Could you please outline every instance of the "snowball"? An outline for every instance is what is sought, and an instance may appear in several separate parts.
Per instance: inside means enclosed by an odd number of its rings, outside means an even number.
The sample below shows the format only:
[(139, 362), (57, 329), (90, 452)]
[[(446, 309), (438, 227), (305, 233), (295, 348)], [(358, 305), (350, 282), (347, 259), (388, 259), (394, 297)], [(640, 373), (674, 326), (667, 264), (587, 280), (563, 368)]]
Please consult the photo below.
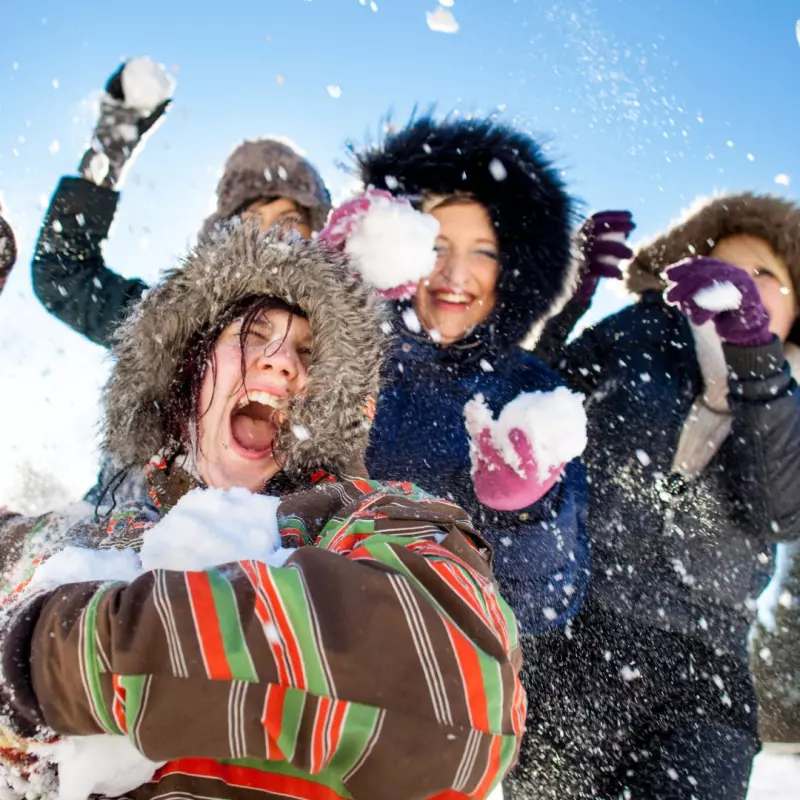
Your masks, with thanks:
[(30, 589), (48, 591), (69, 583), (97, 581), (122, 581), (129, 582), (135, 579), (142, 571), (141, 563), (136, 553), (131, 549), (119, 550), (96, 550), (74, 546), (68, 546), (46, 560), (35, 572), (30, 584)]
[(310, 439), (310, 435), (308, 431), (304, 426), (300, 425), (292, 425), (291, 428), (293, 435), (300, 441), (306, 441)]
[(492, 418), (492, 414), (481, 395), (476, 396), (465, 405), (466, 427), (474, 441), (482, 430), (489, 429), (493, 443), (507, 464), (519, 472), (521, 468), (519, 457), (509, 437), (512, 431), (517, 429), (523, 432), (530, 443), (538, 468), (540, 478), (545, 479), (551, 470), (581, 455), (587, 444), (586, 415), (583, 405), (583, 395), (572, 392), (565, 387), (558, 387), (554, 391), (522, 393), (504, 407), (496, 422)]
[(501, 160), (497, 158), (493, 158), (489, 165), (489, 170), (493, 178), (497, 181), (503, 181), (507, 176), (507, 171), (505, 166)]
[(94, 735), (67, 737), (54, 744), (33, 746), (33, 751), (40, 757), (58, 765), (58, 791), (57, 800), (85, 800), (91, 795), (99, 795), (107, 797), (117, 797), (131, 791), (148, 782), (162, 764), (151, 761), (141, 754), (125, 736)]
[(777, 185), (789, 186), (791, 182), (789, 175), (782, 173), (775, 176), (774, 181)]
[(340, 85), (327, 85), (326, 90), (332, 99), (337, 99), (341, 98), (342, 92)]
[(623, 681), (628, 682), (641, 678), (641, 672), (637, 668), (633, 668), (625, 664), (620, 670), (620, 675)]
[(419, 333), (421, 330), (421, 324), (413, 308), (407, 308), (402, 313), (402, 319), (408, 330), (414, 333)]
[(740, 291), (731, 281), (714, 281), (711, 286), (697, 292), (694, 297), (694, 301), (700, 307), (712, 311), (718, 312), (736, 310), (741, 306), (742, 296)]
[[(50, 144), (48, 148), (51, 154), (57, 154), (60, 149), (60, 143), (58, 139), (54, 139)], [(777, 183), (777, 178), (776, 181)]]
[(110, 161), (108, 157), (103, 151), (93, 153), (88, 166), (87, 175), (91, 181), (97, 185), (101, 185), (107, 176), (110, 168)]
[(434, 246), (440, 227), (438, 221), (430, 215), (419, 212), (409, 205), (383, 197), (375, 197), (347, 241), (345, 251), (364, 280), (378, 290), (390, 290), (410, 283), (415, 284), (434, 271), (436, 260)]
[(140, 556), (144, 570), (160, 569), (196, 571), (235, 561), (252, 559), (270, 563), (270, 555), (281, 546), (277, 520), (278, 498), (254, 494), (246, 489), (238, 487), (226, 491), (214, 488), (193, 490), (184, 495), (164, 518), (144, 534)]
[(163, 66), (156, 63), (149, 58), (144, 57), (129, 60), (123, 69), (121, 77), (123, 95), (125, 104), (146, 114), (150, 114), (162, 103), (171, 97), (175, 84), (174, 79), (168, 74)]
[(456, 20), (452, 12), (447, 8), (440, 6), (435, 11), (426, 13), (427, 24), (430, 30), (447, 34), (456, 34), (459, 30), (459, 24)]

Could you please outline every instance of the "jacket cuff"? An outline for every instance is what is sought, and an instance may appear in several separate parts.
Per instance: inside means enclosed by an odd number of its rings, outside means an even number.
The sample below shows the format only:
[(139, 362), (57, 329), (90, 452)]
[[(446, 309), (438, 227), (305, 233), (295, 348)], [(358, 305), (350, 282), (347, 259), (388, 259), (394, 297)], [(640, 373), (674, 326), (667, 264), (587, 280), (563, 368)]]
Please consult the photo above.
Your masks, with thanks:
[(2, 666), (2, 681), (0, 685), (0, 710), (8, 726), (14, 734), (27, 739), (32, 739), (41, 734), (45, 725), (44, 716), (33, 687), (32, 676), (32, 644), (34, 629), (44, 606), (53, 592), (42, 592), (10, 613), (0, 634), (0, 662)]
[(771, 342), (761, 346), (740, 346), (728, 344), (722, 345), (729, 370), (731, 393), (733, 397), (748, 400), (774, 399), (785, 392), (791, 384), (791, 375), (785, 358), (782, 341), (774, 334)]

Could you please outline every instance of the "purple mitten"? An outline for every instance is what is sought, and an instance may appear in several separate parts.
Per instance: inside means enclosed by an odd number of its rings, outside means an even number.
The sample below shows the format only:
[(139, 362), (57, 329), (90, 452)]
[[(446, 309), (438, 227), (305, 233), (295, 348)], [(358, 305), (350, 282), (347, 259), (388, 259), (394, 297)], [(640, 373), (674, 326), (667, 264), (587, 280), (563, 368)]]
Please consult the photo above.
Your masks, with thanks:
[(698, 326), (712, 320), (721, 339), (727, 343), (742, 346), (762, 346), (772, 341), (772, 334), (769, 329), (769, 316), (761, 300), (756, 284), (747, 272), (731, 264), (709, 257), (698, 257), (685, 260), (667, 268), (666, 274), (670, 287), (666, 297), (668, 302), (679, 307), (682, 313)]
[(583, 263), (579, 284), (575, 294), (575, 300), (584, 305), (589, 305), (596, 289), (600, 278), (622, 279), (622, 273), (619, 267), (619, 263), (632, 257), (633, 252), (624, 242), (636, 226), (629, 211), (603, 211), (592, 215), (583, 225), (578, 235), (578, 243), (582, 253)]

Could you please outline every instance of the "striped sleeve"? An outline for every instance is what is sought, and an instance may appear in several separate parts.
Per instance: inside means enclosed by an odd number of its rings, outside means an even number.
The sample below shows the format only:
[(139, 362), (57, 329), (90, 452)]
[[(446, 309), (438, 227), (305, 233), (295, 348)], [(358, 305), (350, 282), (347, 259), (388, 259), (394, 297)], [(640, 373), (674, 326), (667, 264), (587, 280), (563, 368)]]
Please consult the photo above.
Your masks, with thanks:
[(316, 547), (299, 548), (280, 569), (250, 560), (202, 572), (151, 572), (130, 584), (76, 585), (60, 589), (46, 603), (33, 633), (32, 683), (46, 723), (60, 734), (122, 733), (152, 760), (167, 761), (182, 758), (263, 759), (297, 769), (351, 797), (484, 797), (513, 765), (525, 720), (525, 698), (518, 678), (519, 656), (515, 619), (496, 589), (484, 554), (475, 545), (463, 512), (404, 486), (381, 492), (363, 481), (357, 501), (323, 527)]

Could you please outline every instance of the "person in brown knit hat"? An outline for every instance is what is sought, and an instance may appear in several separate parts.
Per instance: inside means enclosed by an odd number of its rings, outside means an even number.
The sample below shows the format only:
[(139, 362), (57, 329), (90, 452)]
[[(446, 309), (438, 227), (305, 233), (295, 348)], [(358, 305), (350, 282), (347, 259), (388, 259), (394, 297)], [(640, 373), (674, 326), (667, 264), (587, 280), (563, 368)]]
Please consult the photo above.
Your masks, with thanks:
[(588, 515), (593, 564), (590, 596), (572, 626), (571, 640), (538, 649), (537, 671), (548, 690), (534, 712), (520, 760), (527, 783), (539, 786), (537, 797), (627, 797), (744, 800), (753, 759), (761, 745), (757, 697), (751, 672), (748, 640), (759, 596), (773, 571), (776, 545), (800, 538), (800, 397), (795, 380), (800, 366), (800, 206), (777, 196), (743, 193), (706, 199), (633, 255), (626, 282), (637, 301), (586, 330), (562, 349), (554, 361), (572, 389), (587, 394), (588, 444), (584, 457), (590, 480)]
[[(100, 113), (91, 146), (81, 160), (78, 177), (63, 177), (52, 198), (41, 229), (32, 265), (33, 290), (48, 311), (75, 330), (101, 346), (110, 347), (112, 333), (148, 287), (142, 280), (125, 278), (106, 266), (101, 250), (115, 215), (124, 174), (146, 139), (163, 120), (175, 84), (163, 67), (145, 58), (127, 61), (111, 76), (100, 104)], [(207, 234), (217, 223), (238, 215), (258, 218), (264, 231), (276, 225), (293, 228), (306, 238), (322, 228), (330, 209), (330, 196), (318, 171), (290, 145), (275, 139), (246, 140), (229, 156), (217, 189), (217, 209), (202, 225), (200, 236)]]

